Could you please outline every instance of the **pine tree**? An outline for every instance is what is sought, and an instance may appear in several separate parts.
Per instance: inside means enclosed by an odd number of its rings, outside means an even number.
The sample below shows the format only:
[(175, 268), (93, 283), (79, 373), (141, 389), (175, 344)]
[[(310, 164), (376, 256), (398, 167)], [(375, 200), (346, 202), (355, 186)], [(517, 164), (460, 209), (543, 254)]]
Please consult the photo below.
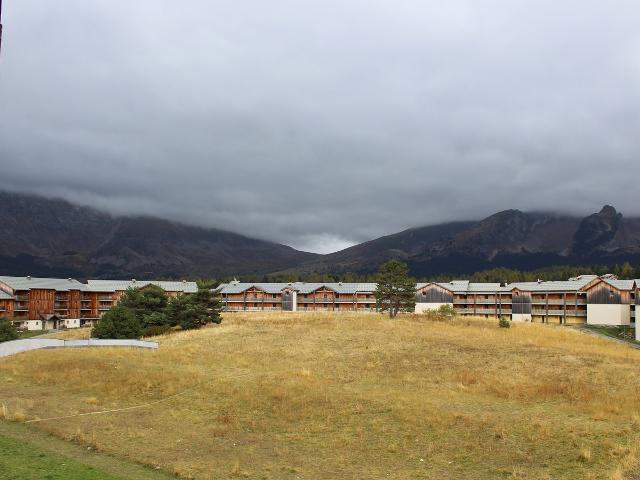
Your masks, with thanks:
[(399, 312), (413, 312), (415, 309), (415, 299), (416, 289), (415, 280), (409, 276), (407, 265), (397, 260), (391, 260), (380, 266), (377, 279), (378, 284), (375, 293), (377, 307), (382, 311), (388, 311), (390, 318), (394, 318)]

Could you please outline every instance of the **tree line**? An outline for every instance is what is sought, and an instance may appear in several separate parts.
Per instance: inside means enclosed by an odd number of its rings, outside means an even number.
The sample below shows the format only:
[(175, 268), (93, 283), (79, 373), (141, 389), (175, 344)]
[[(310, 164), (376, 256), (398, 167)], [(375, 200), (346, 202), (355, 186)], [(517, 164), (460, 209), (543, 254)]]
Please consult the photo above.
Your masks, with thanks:
[[(635, 279), (640, 278), (640, 266), (634, 266), (628, 262), (622, 264), (606, 265), (589, 265), (575, 266), (565, 265), (553, 266), (532, 270), (520, 270), (501, 267), (465, 274), (440, 274), (416, 276), (417, 282), (447, 282), (458, 279), (467, 279), (473, 282), (508, 283), (544, 280), (544, 281), (563, 280), (585, 274), (592, 274), (601, 275), (611, 273), (621, 278), (628, 279)], [(298, 275), (249, 275), (237, 277), (240, 281), (250, 283), (268, 283), (272, 282), (283, 283), (296, 282), (319, 283), (373, 283), (377, 281), (379, 273), (317, 273)], [(217, 285), (232, 281), (235, 277), (226, 277), (212, 281)]]

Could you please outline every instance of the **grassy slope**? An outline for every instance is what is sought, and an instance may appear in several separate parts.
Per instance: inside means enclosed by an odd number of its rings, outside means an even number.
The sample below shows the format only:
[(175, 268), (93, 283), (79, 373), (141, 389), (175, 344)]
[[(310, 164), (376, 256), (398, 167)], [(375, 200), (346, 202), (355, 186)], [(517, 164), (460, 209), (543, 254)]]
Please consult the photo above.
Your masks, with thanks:
[(287, 314), (229, 314), (222, 326), (160, 338), (160, 351), (110, 350), (35, 351), (0, 362), (1, 401), (9, 418), (29, 419), (137, 405), (188, 390), (182, 395), (145, 409), (33, 424), (38, 428), (131, 460), (146, 463), (189, 478), (231, 478), (240, 475), (258, 479), (334, 478), (449, 479), (582, 479), (623, 478), (622, 473), (635, 463), (640, 437), (640, 351), (567, 329), (540, 325), (516, 325), (509, 330), (497, 329), (497, 322), (461, 319), (446, 323), (427, 322), (415, 316), (393, 321), (377, 315)]
[(620, 335), (621, 331), (621, 327), (609, 326), (586, 325), (584, 328), (591, 330), (598, 333), (603, 334), (610, 337), (618, 340), (625, 341), (632, 344), (640, 345), (640, 342), (636, 341), (634, 334), (634, 330), (630, 328), (626, 330), (626, 335), (622, 336)]
[(80, 328), (76, 329), (70, 329), (57, 332), (47, 335), (47, 338), (52, 338), (69, 340), (76, 339), (83, 339), (90, 338), (91, 334), (91, 328)]
[(26, 339), (31, 338), (37, 336), (44, 335), (48, 333), (48, 331), (45, 331), (40, 330), (36, 331), (23, 331), (19, 332), (19, 338), (22, 339)]
[(136, 465), (127, 464), (114, 458), (92, 452), (83, 447), (69, 443), (19, 425), (0, 421), (0, 479), (31, 480), (49, 479), (54, 480), (150, 480), (168, 477)]

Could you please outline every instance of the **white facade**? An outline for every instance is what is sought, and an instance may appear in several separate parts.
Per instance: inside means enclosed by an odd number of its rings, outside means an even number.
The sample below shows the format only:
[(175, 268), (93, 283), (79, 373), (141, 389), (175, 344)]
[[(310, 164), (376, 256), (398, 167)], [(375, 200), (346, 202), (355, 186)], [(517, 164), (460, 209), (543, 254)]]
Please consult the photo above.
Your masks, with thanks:
[(437, 311), (441, 307), (445, 305), (449, 306), (449, 307), (453, 308), (453, 303), (416, 303), (415, 308), (415, 313), (420, 314), (425, 313), (428, 311)]
[(512, 321), (517, 322), (531, 322), (532, 320), (532, 314), (528, 313), (529, 314), (512, 314)]
[(79, 319), (66, 319), (62, 320), (62, 325), (67, 328), (79, 328), (81, 324)]
[(587, 304), (587, 324), (591, 325), (628, 326), (631, 322), (631, 306), (622, 304)]
[(43, 330), (43, 322), (39, 320), (18, 320), (13, 322), (17, 329), (25, 329), (29, 331)]

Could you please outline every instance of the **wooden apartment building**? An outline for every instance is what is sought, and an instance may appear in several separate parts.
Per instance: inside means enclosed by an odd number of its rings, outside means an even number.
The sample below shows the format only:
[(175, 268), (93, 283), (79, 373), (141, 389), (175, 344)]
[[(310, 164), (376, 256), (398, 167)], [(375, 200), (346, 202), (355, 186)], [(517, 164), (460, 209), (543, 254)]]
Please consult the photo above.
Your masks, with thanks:
[(374, 293), (376, 285), (371, 283), (307, 283), (303, 282), (285, 283), (243, 283), (235, 281), (228, 284), (223, 284), (218, 288), (223, 304), (223, 308), (228, 311), (267, 311), (271, 310), (292, 311), (376, 311), (376, 303)]
[(30, 330), (47, 330), (61, 328), (76, 328), (92, 324), (99, 319), (116, 304), (129, 288), (145, 288), (152, 284), (163, 288), (169, 297), (197, 292), (197, 285), (193, 282), (138, 281), (134, 280), (122, 281), (89, 280), (85, 285), (73, 279), (65, 279), (1, 276), (0, 281), (0, 316), (8, 317), (19, 329)]
[[(563, 281), (522, 282), (510, 284), (488, 283), (475, 283), (461, 280), (443, 283), (430, 282), (416, 285), (416, 313), (437, 309), (443, 305), (450, 305), (460, 315), (506, 318), (516, 321), (567, 324), (630, 325), (635, 319), (637, 306), (640, 302), (640, 280), (621, 280), (609, 275), (603, 276), (586, 275)], [(218, 287), (225, 310), (230, 311), (376, 311), (375, 293), (376, 283), (243, 283), (235, 281)]]

